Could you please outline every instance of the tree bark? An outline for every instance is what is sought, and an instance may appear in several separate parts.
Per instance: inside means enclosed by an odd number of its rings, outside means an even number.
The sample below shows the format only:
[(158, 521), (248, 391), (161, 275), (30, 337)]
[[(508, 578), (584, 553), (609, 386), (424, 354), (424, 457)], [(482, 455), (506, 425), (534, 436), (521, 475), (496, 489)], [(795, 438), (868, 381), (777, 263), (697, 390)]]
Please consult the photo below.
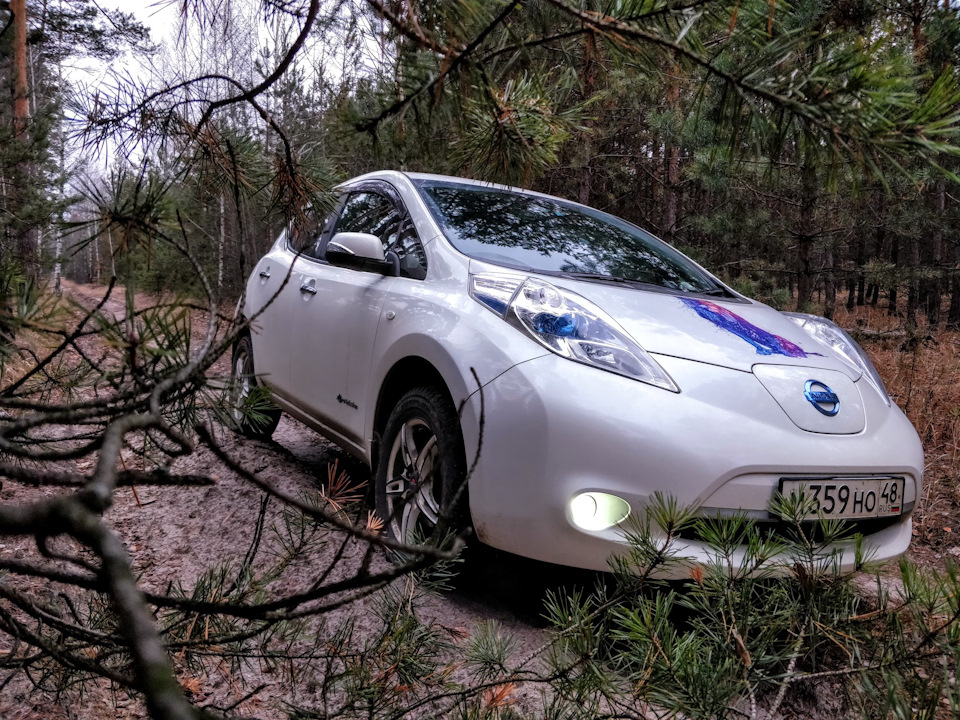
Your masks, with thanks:
[[(668, 143), (665, 148), (664, 157), (665, 168), (664, 203), (662, 227), (663, 238), (672, 244), (675, 239), (678, 209), (679, 163), (680, 150), (678, 146), (672, 143)], [(675, 113), (679, 112), (680, 89), (679, 84), (679, 67), (674, 65), (671, 69), (665, 96), (668, 110)]]
[(797, 233), (798, 241), (798, 295), (797, 306), (798, 310), (803, 311), (812, 303), (814, 274), (812, 266), (812, 253), (814, 240), (818, 234), (814, 228), (815, 216), (815, 209), (817, 198), (816, 169), (808, 159), (804, 163), (801, 173), (801, 194), (799, 220), (799, 225)]
[[(881, 188), (878, 197), (878, 202), (877, 223), (875, 232), (874, 253), (874, 257), (879, 260), (882, 257), (886, 233), (885, 220), (886, 214), (885, 195)], [(867, 293), (870, 298), (870, 303), (872, 307), (877, 307), (879, 301), (880, 289), (880, 280), (878, 277), (876, 282), (872, 284)]]
[(954, 261), (952, 270), (951, 291), (951, 298), (950, 307), (948, 312), (947, 327), (955, 330), (960, 329), (960, 241), (957, 241), (954, 246)]
[(865, 303), (866, 275), (864, 271), (866, 263), (866, 238), (864, 233), (866, 230), (864, 227), (864, 231), (858, 234), (856, 257), (856, 276), (855, 280), (856, 284), (856, 305), (862, 307)]
[(96, 284), (101, 284), (101, 271), (99, 245), (99, 234), (94, 227), (91, 227), (91, 243), (93, 244), (94, 264), (94, 275)]
[(919, 306), (919, 279), (920, 257), (920, 248), (919, 239), (915, 233), (912, 233), (909, 239), (908, 247), (909, 251), (909, 281), (906, 313), (908, 314), (906, 320), (908, 329), (912, 329), (916, 327), (917, 321), (917, 313)]
[(109, 227), (107, 231), (108, 246), (110, 255), (111, 263), (111, 277), (116, 279), (117, 275), (115, 260), (115, 254), (112, 241), (112, 235)]
[(25, 132), (29, 110), (28, 103), (27, 62), (27, 23), (26, 0), (10, 0), (10, 9), (13, 14), (14, 33), (13, 42), (14, 92), (13, 128), (15, 136), (22, 137)]
[(941, 319), (941, 310), (943, 290), (942, 274), (943, 264), (943, 230), (946, 194), (944, 181), (941, 177), (936, 183), (934, 191), (934, 209), (933, 220), (934, 226), (930, 235), (930, 245), (933, 276), (928, 282), (924, 296), (925, 309), (929, 325), (934, 329), (939, 326)]
[(824, 276), (824, 317), (830, 320), (834, 318), (836, 306), (836, 288), (834, 272), (834, 261), (835, 255), (833, 246), (831, 241), (827, 247), (824, 260), (825, 271)]
[[(583, 136), (583, 166), (580, 172), (578, 195), (579, 202), (586, 205), (590, 203), (591, 189), (591, 162), (593, 152), (591, 134), (591, 122), (587, 119)], [(596, 79), (594, 56), (596, 52), (596, 43), (592, 33), (586, 33), (585, 38), (582, 72), (583, 95), (585, 99), (593, 97), (595, 91)]]
[(226, 241), (225, 204), (224, 194), (222, 189), (219, 196), (219, 231), (218, 254), (217, 290), (218, 296), (222, 297), (222, 292), (224, 276), (224, 257)]
[[(897, 279), (895, 276), (891, 283), (888, 293), (888, 306), (887, 311), (889, 315), (893, 316), (897, 315), (898, 289)], [(899, 266), (899, 238), (895, 233), (891, 240), (891, 253), (890, 257), (892, 265), (896, 268)]]
[[(25, 0), (11, 0), (10, 5), (14, 33), (12, 46), (14, 83), (12, 125), (14, 136), (25, 143), (28, 139), (27, 132), (27, 123), (29, 115), (29, 103), (27, 65), (27, 16)], [(36, 245), (34, 233), (29, 228), (19, 227), (16, 232), (17, 252), (21, 267), (28, 277), (36, 279), (39, 256)], [(12, 204), (18, 214), (24, 202), (22, 184), (30, 173), (29, 163), (23, 159), (16, 174), (20, 177), (15, 181), (11, 196)]]

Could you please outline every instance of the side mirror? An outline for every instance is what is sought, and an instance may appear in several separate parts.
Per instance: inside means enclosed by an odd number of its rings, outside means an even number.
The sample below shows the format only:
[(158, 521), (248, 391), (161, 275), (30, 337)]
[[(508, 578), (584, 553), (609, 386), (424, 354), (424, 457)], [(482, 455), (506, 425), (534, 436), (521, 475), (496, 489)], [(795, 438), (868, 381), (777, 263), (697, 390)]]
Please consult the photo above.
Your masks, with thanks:
[(341, 232), (334, 235), (326, 246), (326, 260), (334, 265), (353, 268), (363, 271), (373, 272), (394, 277), (399, 276), (399, 262), (396, 254), (391, 251), (386, 257), (380, 240), (377, 236), (367, 233)]
[(345, 255), (356, 261), (366, 260), (384, 261), (384, 252), (382, 244), (378, 237), (370, 233), (341, 232), (335, 234), (327, 245), (327, 255)]

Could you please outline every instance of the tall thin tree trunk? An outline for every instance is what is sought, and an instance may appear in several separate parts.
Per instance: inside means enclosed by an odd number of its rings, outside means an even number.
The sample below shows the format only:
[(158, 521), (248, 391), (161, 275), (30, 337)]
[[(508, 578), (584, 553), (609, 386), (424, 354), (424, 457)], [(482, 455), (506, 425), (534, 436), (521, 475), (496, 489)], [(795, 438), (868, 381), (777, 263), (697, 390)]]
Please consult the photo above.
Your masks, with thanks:
[(27, 17), (25, 0), (10, 0), (10, 9), (13, 14), (14, 34), (13, 40), (14, 82), (14, 102), (13, 125), (15, 135), (20, 136), (25, 132), (29, 109), (28, 104), (27, 59)]
[[(15, 137), (26, 143), (27, 139), (27, 125), (29, 114), (29, 103), (27, 65), (27, 16), (25, 0), (10, 0), (9, 8), (13, 15), (13, 63), (14, 85), (12, 126)], [(38, 272), (39, 251), (35, 246), (32, 229), (20, 227), (17, 231), (17, 251), (23, 269), (29, 277), (36, 277)], [(23, 190), (19, 186), (31, 172), (26, 160), (22, 163), (21, 173), (24, 177), (14, 184), (12, 202), (18, 213), (23, 203), (22, 194)], [(42, 240), (38, 236), (37, 243)]]
[(892, 281), (888, 293), (888, 306), (887, 311), (889, 315), (893, 316), (897, 315), (898, 289), (898, 282), (896, 268), (899, 267), (899, 248), (900, 240), (898, 235), (894, 234), (891, 240), (891, 254), (890, 256), (891, 262), (895, 269), (894, 274), (895, 276)]
[(117, 275), (115, 261), (115, 255), (112, 240), (112, 235), (109, 227), (107, 231), (108, 246), (110, 254), (111, 262), (111, 277), (116, 279)]
[[(580, 202), (589, 205), (591, 192), (591, 163), (593, 151), (591, 133), (591, 123), (588, 119), (585, 123), (585, 129), (583, 133), (583, 159), (584, 163), (580, 173), (578, 197)], [(586, 33), (585, 38), (582, 71), (583, 95), (586, 100), (594, 96), (596, 80), (594, 57), (596, 50), (596, 43), (592, 33)]]
[(960, 329), (960, 241), (956, 241), (954, 247), (954, 261), (952, 270), (951, 291), (951, 298), (950, 307), (948, 312), (947, 327), (950, 329)]
[(919, 294), (920, 246), (919, 239), (915, 233), (911, 233), (908, 243), (909, 255), (909, 281), (907, 303), (907, 315), (906, 322), (909, 329), (915, 328), (917, 323), (917, 313), (919, 306)]
[(815, 168), (810, 161), (806, 160), (801, 171), (801, 197), (800, 202), (799, 225), (797, 233), (798, 241), (798, 309), (802, 311), (811, 304), (813, 293), (813, 279), (812, 256), (813, 244), (817, 234), (814, 227), (815, 215), (815, 207), (817, 199), (816, 174)]
[(927, 291), (924, 299), (928, 322), (932, 329), (938, 328), (941, 320), (941, 310), (943, 290), (942, 274), (943, 256), (943, 224), (946, 194), (944, 181), (941, 177), (936, 183), (934, 193), (934, 226), (930, 236), (931, 259), (933, 267), (933, 276), (927, 285)]
[(866, 275), (864, 270), (866, 263), (866, 238), (864, 232), (860, 232), (858, 235), (856, 255), (856, 276), (855, 280), (856, 284), (856, 305), (862, 307), (865, 303)]
[(225, 202), (223, 190), (221, 190), (219, 197), (219, 232), (218, 255), (217, 290), (218, 297), (222, 297), (222, 293), (224, 272), (224, 258), (226, 239), (225, 206)]
[(834, 262), (835, 254), (832, 241), (827, 244), (824, 260), (824, 316), (828, 319), (833, 320), (835, 314), (836, 304), (836, 295), (835, 272)]
[[(878, 259), (882, 257), (886, 234), (886, 228), (885, 224), (886, 216), (886, 205), (885, 196), (882, 189), (878, 196), (878, 207), (874, 249), (874, 257)], [(868, 291), (871, 306), (877, 307), (879, 301), (880, 287), (880, 279), (878, 278)]]
[(91, 227), (93, 249), (94, 261), (94, 265), (95, 281), (97, 285), (101, 284), (101, 272), (99, 246), (99, 235), (94, 228)]
[(62, 291), (61, 284), (61, 276), (62, 266), (61, 261), (63, 245), (62, 232), (57, 228), (55, 243), (55, 259), (53, 272), (54, 276), (54, 288), (57, 296), (61, 295)]
[[(658, 217), (658, 211), (661, 206), (661, 191), (662, 165), (661, 161), (662, 153), (662, 146), (657, 138), (655, 139), (652, 146), (651, 153), (651, 164), (652, 174), (649, 197), (650, 201), (650, 211), (648, 216), (652, 220)], [(663, 235), (664, 228), (661, 221), (660, 234)]]
[[(679, 171), (680, 149), (675, 143), (668, 143), (664, 152), (665, 168), (663, 227), (663, 237), (672, 244), (675, 240), (678, 213)], [(671, 69), (665, 93), (665, 98), (668, 111), (675, 113), (679, 113), (680, 88), (679, 83), (680, 68), (675, 63)]]

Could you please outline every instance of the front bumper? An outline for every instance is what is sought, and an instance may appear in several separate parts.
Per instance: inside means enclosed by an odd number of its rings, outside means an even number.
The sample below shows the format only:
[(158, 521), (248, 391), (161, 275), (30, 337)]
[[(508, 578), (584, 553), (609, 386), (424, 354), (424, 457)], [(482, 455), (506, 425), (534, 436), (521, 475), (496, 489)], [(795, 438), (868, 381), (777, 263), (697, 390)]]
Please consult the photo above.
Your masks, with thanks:
[[(504, 550), (542, 561), (595, 570), (608, 569), (610, 556), (626, 547), (619, 527), (587, 532), (571, 522), (570, 501), (580, 493), (591, 491), (614, 494), (628, 502), (633, 516), (640, 514), (655, 492), (674, 497), (682, 504), (715, 509), (740, 509), (757, 518), (764, 518), (782, 476), (898, 474), (906, 477), (906, 505), (911, 508), (919, 496), (923, 462), (922, 448), (915, 431), (897, 407), (888, 407), (870, 387), (860, 387), (867, 421), (863, 432), (847, 435), (827, 435), (798, 429), (753, 374), (665, 356), (656, 358), (682, 389), (679, 395), (549, 354), (511, 368), (471, 397), (473, 413), (480, 413), (481, 401), (485, 418), (480, 463), (470, 483), (470, 504), (475, 530), (481, 541)], [(911, 538), (911, 517), (908, 511), (898, 521), (864, 538), (866, 554), (879, 562), (904, 552)], [(676, 551), (696, 564), (710, 561), (710, 554), (702, 541), (677, 539)], [(839, 544), (841, 569), (854, 566), (852, 541)]]

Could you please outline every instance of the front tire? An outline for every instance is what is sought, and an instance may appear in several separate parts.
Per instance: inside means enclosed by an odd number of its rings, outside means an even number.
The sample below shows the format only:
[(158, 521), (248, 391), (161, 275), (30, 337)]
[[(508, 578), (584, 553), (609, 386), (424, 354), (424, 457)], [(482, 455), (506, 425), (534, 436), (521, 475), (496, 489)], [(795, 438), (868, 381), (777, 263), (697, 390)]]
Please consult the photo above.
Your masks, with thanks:
[(240, 433), (253, 439), (262, 440), (270, 439), (280, 420), (281, 412), (278, 408), (269, 405), (257, 381), (253, 362), (252, 341), (248, 334), (238, 340), (234, 346), (231, 365), (231, 381), (229, 399), (231, 417)]
[(414, 388), (403, 395), (388, 418), (383, 432), (375, 485), (377, 513), (384, 522), (386, 532), (391, 539), (410, 545), (435, 544), (442, 541), (447, 532), (460, 530), (467, 522), (466, 487), (458, 493), (466, 478), (466, 467), (459, 417), (449, 398), (433, 387)]

